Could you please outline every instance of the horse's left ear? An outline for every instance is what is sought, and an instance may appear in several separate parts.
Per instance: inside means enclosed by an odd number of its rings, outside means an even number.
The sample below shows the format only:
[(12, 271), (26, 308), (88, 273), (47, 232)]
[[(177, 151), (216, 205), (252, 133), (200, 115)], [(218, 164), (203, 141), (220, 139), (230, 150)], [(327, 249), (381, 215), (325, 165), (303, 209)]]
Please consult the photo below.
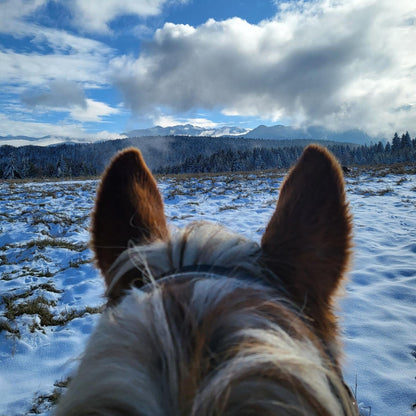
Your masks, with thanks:
[(336, 331), (335, 318), (332, 312), (332, 298), (343, 276), (349, 261), (352, 229), (351, 218), (346, 200), (342, 170), (333, 155), (322, 147), (311, 145), (305, 151), (282, 185), (277, 206), (262, 238), (262, 249), (266, 266), (276, 274), (291, 294), (293, 299), (311, 319), (323, 338), (330, 339), (334, 337)]
[(108, 272), (110, 268), (119, 255), (127, 248), (130, 241), (140, 245), (160, 239), (165, 240), (168, 234), (162, 198), (152, 175), (145, 163), (140, 152), (136, 149), (131, 148), (121, 152), (114, 158), (104, 174), (98, 191), (92, 221), (92, 244), (98, 266), (101, 270), (108, 286), (111, 282), (111, 276)]

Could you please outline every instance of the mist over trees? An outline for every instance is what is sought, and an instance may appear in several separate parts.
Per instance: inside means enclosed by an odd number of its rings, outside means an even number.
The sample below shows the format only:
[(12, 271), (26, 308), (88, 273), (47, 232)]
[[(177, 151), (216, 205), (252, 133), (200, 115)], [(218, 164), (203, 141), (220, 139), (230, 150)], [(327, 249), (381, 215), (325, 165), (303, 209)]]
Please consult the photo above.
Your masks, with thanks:
[[(311, 141), (305, 140), (270, 140), (226, 138), (165, 136), (167, 137), (145, 137), (115, 140), (86, 144), (64, 144), (46, 147), (32, 146), (15, 147), (7, 146), (0, 146), (0, 178), (7, 179), (53, 177), (80, 177), (100, 175), (110, 160), (119, 150), (132, 146), (140, 148), (147, 163), (154, 173), (182, 173), (248, 171), (278, 168), (288, 168), (297, 160), (303, 149)], [(391, 141), (385, 144), (381, 142), (369, 146), (325, 141), (318, 142), (333, 152), (342, 165), (362, 165), (389, 164), (416, 161), (416, 138), (412, 139), (407, 131), (402, 137), (395, 133)]]

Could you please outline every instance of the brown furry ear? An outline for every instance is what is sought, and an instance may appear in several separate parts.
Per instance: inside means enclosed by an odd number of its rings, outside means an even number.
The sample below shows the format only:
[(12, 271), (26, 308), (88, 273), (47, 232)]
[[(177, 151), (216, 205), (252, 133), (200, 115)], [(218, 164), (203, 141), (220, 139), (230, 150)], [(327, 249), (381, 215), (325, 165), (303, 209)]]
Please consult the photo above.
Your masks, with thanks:
[(299, 306), (303, 307), (323, 337), (330, 340), (335, 334), (336, 324), (331, 305), (331, 298), (337, 288), (349, 261), (352, 225), (344, 190), (344, 183), (342, 171), (337, 161), (326, 149), (315, 145), (309, 145), (282, 185), (276, 210), (267, 227), (262, 239), (262, 247), (266, 264), (283, 282)]
[(160, 239), (166, 239), (168, 234), (162, 198), (152, 175), (145, 163), (140, 152), (136, 149), (131, 148), (121, 152), (114, 158), (104, 174), (97, 195), (92, 221), (92, 245), (98, 265), (104, 275), (107, 286), (112, 281), (108, 271), (116, 259), (128, 246), (129, 241), (134, 241), (137, 245)]

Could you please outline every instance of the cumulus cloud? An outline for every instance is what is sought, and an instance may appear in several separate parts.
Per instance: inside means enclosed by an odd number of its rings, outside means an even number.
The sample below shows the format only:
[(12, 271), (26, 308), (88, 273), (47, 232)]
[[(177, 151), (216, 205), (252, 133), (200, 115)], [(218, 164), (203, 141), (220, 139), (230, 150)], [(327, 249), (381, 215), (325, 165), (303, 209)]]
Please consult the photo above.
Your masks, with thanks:
[(161, 13), (163, 6), (167, 3), (186, 3), (187, 0), (106, 0), (71, 0), (70, 2), (61, 0), (67, 5), (69, 4), (74, 15), (73, 23), (88, 32), (95, 32), (104, 33), (109, 31), (109, 23), (116, 18), (123, 15), (135, 15), (141, 17), (155, 16)]
[(127, 56), (118, 57), (112, 60), (113, 81), (122, 91), (126, 105), (137, 113), (152, 113), (156, 108), (165, 106), (177, 111), (185, 112), (195, 108), (220, 109), (226, 114), (257, 116), (271, 120), (288, 119), (297, 125), (322, 124), (334, 129), (357, 127), (373, 133), (390, 133), (392, 129), (416, 129), (416, 90), (414, 42), (416, 38), (416, 13), (413, 0), (396, 0), (393, 5), (389, 0), (321, 0), (308, 2), (293, 2), (282, 4), (275, 18), (254, 25), (238, 18), (218, 22), (210, 20), (198, 27), (168, 23), (158, 30), (137, 59)]

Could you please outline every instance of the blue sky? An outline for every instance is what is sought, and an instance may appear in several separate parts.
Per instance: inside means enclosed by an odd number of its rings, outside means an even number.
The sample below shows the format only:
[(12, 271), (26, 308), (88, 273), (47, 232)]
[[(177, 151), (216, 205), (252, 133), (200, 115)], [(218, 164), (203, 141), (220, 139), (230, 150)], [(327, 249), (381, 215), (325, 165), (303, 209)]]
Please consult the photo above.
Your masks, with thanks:
[(413, 48), (416, 35), (416, 6), (413, 0), (314, 0), (306, 1), (244, 0), (0, 0), (0, 136), (19, 135), (38, 137), (48, 135), (93, 138), (110, 138), (126, 131), (158, 125), (166, 126), (187, 123), (208, 127), (235, 126), (253, 128), (260, 124), (281, 124), (299, 126), (321, 125), (336, 130), (359, 128), (370, 134), (391, 136), (393, 131), (416, 133), (416, 55)]

